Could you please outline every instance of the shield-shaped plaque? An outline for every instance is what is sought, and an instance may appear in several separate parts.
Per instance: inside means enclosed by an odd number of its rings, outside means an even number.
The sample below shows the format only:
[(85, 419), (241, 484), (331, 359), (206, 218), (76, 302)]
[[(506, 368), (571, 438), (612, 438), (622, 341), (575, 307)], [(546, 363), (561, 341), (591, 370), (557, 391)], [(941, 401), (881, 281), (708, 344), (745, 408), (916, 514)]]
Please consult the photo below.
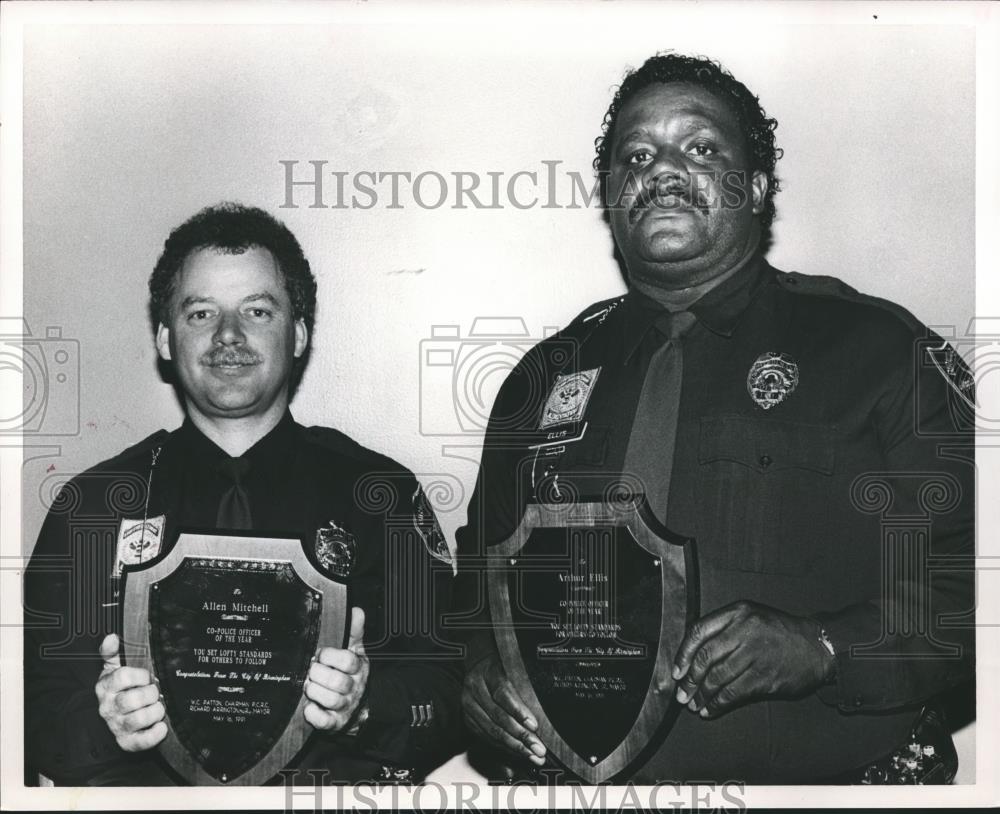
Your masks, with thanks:
[(344, 646), (347, 633), (347, 586), (319, 572), (298, 539), (184, 533), (165, 556), (147, 564), (126, 567), (124, 593), (125, 662), (148, 669), (158, 683), (166, 710), (168, 733), (158, 749), (172, 768), (194, 785), (261, 785), (292, 761), (313, 730), (303, 716), (303, 685), (313, 656), (320, 646)]
[(529, 504), (519, 527), (509, 539), (490, 549), (489, 593), (498, 647), (509, 679), (538, 718), (538, 737), (565, 767), (586, 783), (597, 784), (619, 776), (667, 735), (677, 713), (671, 674), (674, 656), (686, 630), (698, 613), (698, 577), (694, 541), (669, 532), (649, 511), (644, 500), (615, 503)]

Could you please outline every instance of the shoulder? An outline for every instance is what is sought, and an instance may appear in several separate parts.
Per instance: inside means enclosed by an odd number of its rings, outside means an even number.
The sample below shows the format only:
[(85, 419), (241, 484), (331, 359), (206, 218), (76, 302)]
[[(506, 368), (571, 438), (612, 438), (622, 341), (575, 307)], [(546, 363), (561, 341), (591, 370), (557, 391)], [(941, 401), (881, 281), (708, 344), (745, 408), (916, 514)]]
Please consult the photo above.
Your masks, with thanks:
[(84, 472), (83, 476), (122, 472), (145, 470), (151, 465), (153, 456), (166, 444), (173, 433), (162, 429), (155, 432), (136, 444), (132, 445), (116, 455), (97, 464)]
[(626, 298), (625, 294), (596, 302), (584, 309), (562, 329), (535, 345), (526, 356), (526, 358), (541, 356), (544, 362), (559, 367), (565, 364), (568, 352), (575, 351), (581, 343), (600, 330), (619, 308)]
[(322, 426), (300, 426), (300, 436), (304, 444), (320, 454), (339, 458), (345, 464), (357, 470), (380, 472), (413, 476), (412, 473), (392, 458), (365, 447), (346, 434), (333, 428)]
[(911, 351), (915, 340), (936, 338), (935, 334), (902, 305), (886, 299), (862, 293), (836, 277), (777, 271), (774, 278), (777, 287), (791, 299), (797, 309), (802, 309), (815, 328), (826, 323), (841, 335), (851, 334), (865, 341), (876, 342), (886, 350), (893, 346)]
[(827, 305), (844, 312), (852, 312), (857, 315), (887, 324), (894, 325), (912, 335), (916, 334), (925, 335), (928, 329), (906, 308), (892, 301), (863, 293), (836, 277), (820, 275), (809, 275), (796, 272), (776, 271), (775, 281), (779, 287), (794, 297), (804, 297), (806, 301), (813, 300), (822, 305)]
[(625, 301), (626, 295), (621, 295), (593, 303), (578, 314), (566, 327), (562, 333), (574, 335), (581, 333), (589, 333), (605, 323), (607, 319)]
[(448, 545), (421, 484), (412, 472), (394, 459), (363, 446), (339, 430), (322, 426), (300, 427), (300, 433), (304, 443), (321, 455), (330, 455), (339, 465), (339, 474), (353, 482), (353, 493), (356, 504), (368, 514), (388, 514), (407, 518), (421, 538), (427, 551), (433, 556), (446, 562), (451, 563)]

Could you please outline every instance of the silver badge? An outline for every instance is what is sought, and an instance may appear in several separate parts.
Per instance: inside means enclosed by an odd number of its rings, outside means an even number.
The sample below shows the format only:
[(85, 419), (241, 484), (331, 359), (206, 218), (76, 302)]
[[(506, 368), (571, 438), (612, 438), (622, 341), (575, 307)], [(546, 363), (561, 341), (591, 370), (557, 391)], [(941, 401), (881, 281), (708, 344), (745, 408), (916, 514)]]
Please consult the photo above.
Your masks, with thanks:
[(747, 390), (757, 405), (766, 410), (781, 403), (794, 391), (799, 382), (799, 371), (797, 363), (787, 354), (774, 352), (767, 352), (758, 357), (751, 367), (747, 379)]
[(350, 575), (356, 560), (357, 546), (356, 539), (353, 534), (338, 526), (332, 519), (328, 526), (319, 528), (316, 533), (315, 544), (315, 551), (316, 557), (321, 566), (331, 575), (339, 579), (347, 579)]
[(598, 368), (560, 376), (556, 380), (544, 407), (539, 429), (544, 429), (548, 427), (578, 421), (583, 415), (601, 369)]
[(158, 555), (162, 542), (165, 523), (165, 514), (156, 517), (131, 519), (121, 518), (118, 532), (114, 576), (120, 576), (123, 565), (134, 565), (150, 561)]

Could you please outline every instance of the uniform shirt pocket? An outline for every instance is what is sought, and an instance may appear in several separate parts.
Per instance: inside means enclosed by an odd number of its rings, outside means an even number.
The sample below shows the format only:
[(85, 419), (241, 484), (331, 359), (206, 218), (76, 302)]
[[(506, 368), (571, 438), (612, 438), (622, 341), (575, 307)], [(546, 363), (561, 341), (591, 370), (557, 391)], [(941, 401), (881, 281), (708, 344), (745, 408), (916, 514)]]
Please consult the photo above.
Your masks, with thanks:
[(836, 430), (828, 426), (736, 416), (702, 417), (699, 441), (699, 529), (706, 555), (718, 559), (723, 567), (741, 571), (781, 574), (808, 574), (814, 562), (819, 559), (830, 531), (830, 491), (835, 470)]

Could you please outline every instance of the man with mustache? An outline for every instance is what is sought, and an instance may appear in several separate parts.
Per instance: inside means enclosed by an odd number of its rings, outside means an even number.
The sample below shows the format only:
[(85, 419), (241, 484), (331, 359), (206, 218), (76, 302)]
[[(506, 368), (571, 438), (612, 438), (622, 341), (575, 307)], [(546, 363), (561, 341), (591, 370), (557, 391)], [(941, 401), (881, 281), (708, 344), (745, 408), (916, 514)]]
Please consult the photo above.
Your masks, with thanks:
[(297, 765), (296, 783), (414, 779), (457, 750), (460, 727), (458, 700), (461, 666), (444, 644), (436, 623), (450, 596), (451, 566), (447, 546), (418, 481), (398, 463), (362, 447), (337, 430), (299, 425), (288, 410), (291, 393), (302, 374), (315, 324), (316, 282), (295, 235), (264, 211), (231, 203), (204, 209), (171, 233), (149, 281), (156, 349), (182, 397), (187, 418), (178, 430), (158, 433), (67, 483), (56, 499), (41, 531), (25, 580), (26, 755), (28, 764), (60, 785), (170, 785), (177, 779), (152, 751), (168, 733), (163, 700), (148, 671), (120, 663), (121, 567), (166, 554), (181, 529), (253, 532), (304, 540), (329, 576), (348, 583), (352, 612), (348, 645), (322, 641), (304, 681), (305, 719), (315, 731)]
[[(593, 305), (559, 334), (534, 347), (498, 394), (467, 524), (458, 534), (462, 604), (478, 615), (479, 629), (469, 636), (463, 705), (471, 731), (510, 752), (513, 775), (548, 764), (562, 782), (571, 778), (552, 755), (552, 723), (539, 718), (573, 702), (574, 686), (592, 694), (590, 728), (615, 728), (608, 714), (618, 690), (651, 701), (668, 694), (672, 728), (636, 745), (617, 781), (807, 783), (950, 782), (956, 769), (950, 737), (932, 703), (937, 695), (973, 677), (973, 429), (949, 407), (972, 404), (972, 377), (954, 356), (941, 372), (921, 353), (928, 331), (900, 306), (860, 294), (836, 279), (781, 272), (764, 260), (777, 190), (775, 126), (747, 88), (711, 60), (661, 53), (625, 77), (605, 117), (595, 159), (605, 211), (630, 287), (628, 295)], [(489, 549), (513, 537), (531, 505), (606, 497), (617, 491), (642, 492), (654, 517), (675, 533), (696, 539), (701, 607), (648, 685), (630, 686), (627, 670), (577, 659), (562, 681), (536, 680), (542, 705), (529, 708), (500, 657), (483, 588)], [(575, 585), (558, 606), (521, 588), (510, 599), (524, 618), (569, 631), (575, 617), (558, 609), (587, 601)], [(611, 586), (608, 621), (640, 613), (638, 583)], [(579, 638), (554, 632), (546, 654), (599, 639), (601, 624)], [(554, 401), (570, 381), (583, 387), (571, 409)], [(911, 538), (897, 523), (919, 519)], [(641, 645), (658, 651), (657, 628)], [(932, 560), (950, 564), (929, 574)]]

